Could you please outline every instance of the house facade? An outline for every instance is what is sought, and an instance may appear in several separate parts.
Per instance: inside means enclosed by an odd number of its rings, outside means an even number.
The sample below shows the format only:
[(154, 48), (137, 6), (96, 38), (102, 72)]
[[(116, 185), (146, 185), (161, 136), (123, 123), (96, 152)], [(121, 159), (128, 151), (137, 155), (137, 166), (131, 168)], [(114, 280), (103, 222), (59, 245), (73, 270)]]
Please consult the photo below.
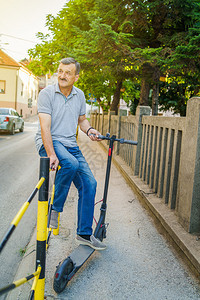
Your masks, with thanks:
[(25, 118), (29, 117), (29, 116), (37, 114), (37, 107), (38, 89), (39, 91), (38, 84), (38, 79), (34, 76), (32, 72), (25, 67), (22, 63), (17, 62), (1, 50), (0, 51), (0, 107), (9, 107), (13, 108), (21, 115)]
[(48, 74), (41, 76), (39, 76), (39, 91), (40, 91), (44, 88), (49, 85), (53, 85), (57, 83), (58, 81), (57, 77), (57, 73), (52, 74), (54, 75)]

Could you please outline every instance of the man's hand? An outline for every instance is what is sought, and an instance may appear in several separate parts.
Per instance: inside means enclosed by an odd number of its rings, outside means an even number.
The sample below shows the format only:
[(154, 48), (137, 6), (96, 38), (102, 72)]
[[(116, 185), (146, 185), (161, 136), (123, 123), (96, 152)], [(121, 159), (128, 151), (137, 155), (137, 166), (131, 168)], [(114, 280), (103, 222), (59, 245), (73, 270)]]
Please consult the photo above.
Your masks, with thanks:
[(100, 141), (100, 139), (98, 139), (98, 135), (100, 135), (100, 134), (96, 129), (92, 128), (89, 122), (86, 117), (86, 115), (81, 115), (80, 117), (79, 115), (78, 123), (80, 127), (81, 130), (87, 134), (92, 141)]
[(95, 129), (91, 128), (88, 133), (89, 138), (93, 141), (100, 141), (102, 140), (97, 137), (100, 135), (100, 132)]
[(59, 161), (56, 155), (52, 155), (48, 158), (50, 158), (50, 168), (52, 171), (56, 171), (57, 168), (59, 164)]

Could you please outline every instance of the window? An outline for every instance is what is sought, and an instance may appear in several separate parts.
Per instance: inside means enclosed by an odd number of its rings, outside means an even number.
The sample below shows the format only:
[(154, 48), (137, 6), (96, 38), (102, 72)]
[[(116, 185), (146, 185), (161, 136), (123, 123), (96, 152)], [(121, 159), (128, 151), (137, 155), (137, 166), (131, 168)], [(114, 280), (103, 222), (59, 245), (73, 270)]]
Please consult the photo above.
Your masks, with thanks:
[(28, 108), (32, 108), (32, 102), (33, 102), (32, 98), (29, 98), (28, 101)]
[(0, 80), (0, 94), (5, 94), (5, 90), (6, 82), (5, 80)]
[(1, 108), (0, 111), (0, 115), (9, 115), (9, 109), (3, 108)]
[(23, 96), (24, 88), (24, 84), (22, 82), (21, 89), (21, 96)]

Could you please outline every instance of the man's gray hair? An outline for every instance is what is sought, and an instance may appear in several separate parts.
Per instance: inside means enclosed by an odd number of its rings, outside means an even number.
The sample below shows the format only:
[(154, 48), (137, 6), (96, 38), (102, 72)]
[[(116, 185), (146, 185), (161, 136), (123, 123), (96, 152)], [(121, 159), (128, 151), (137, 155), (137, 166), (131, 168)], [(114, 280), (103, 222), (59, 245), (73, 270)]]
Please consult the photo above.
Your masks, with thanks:
[(59, 62), (66, 65), (71, 64), (75, 64), (76, 70), (76, 75), (78, 75), (80, 71), (80, 63), (77, 62), (74, 58), (68, 57), (69, 58), (64, 58)]

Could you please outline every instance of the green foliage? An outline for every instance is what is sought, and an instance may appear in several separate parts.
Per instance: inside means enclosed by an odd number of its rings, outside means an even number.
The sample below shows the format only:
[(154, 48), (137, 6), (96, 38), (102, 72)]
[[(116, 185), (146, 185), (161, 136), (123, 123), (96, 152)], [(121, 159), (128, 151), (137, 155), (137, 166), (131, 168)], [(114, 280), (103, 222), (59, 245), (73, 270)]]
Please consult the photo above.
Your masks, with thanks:
[(136, 110), (138, 103), (139, 105), (140, 93), (140, 83), (136, 78), (134, 82), (130, 80), (126, 80), (123, 82), (123, 86), (122, 91), (123, 89), (122, 96), (123, 100), (125, 101), (130, 108), (130, 110), (131, 114), (135, 115)]
[(163, 110), (167, 110), (171, 107), (174, 111), (174, 113), (180, 113), (181, 117), (186, 115), (186, 108), (187, 102), (191, 97), (196, 96), (200, 96), (199, 90), (200, 88), (200, 82), (198, 76), (192, 76), (188, 74), (186, 75), (188, 76), (171, 77), (173, 76), (168, 77), (166, 82), (162, 83), (160, 87), (160, 93), (159, 97), (161, 106)]
[[(69, 0), (57, 16), (47, 15), (46, 24), (49, 31), (49, 35), (37, 34), (40, 41), (29, 53), (31, 57), (30, 69), (37, 75), (55, 72), (59, 60), (64, 57), (71, 56), (78, 60), (81, 64), (82, 69), (80, 78), (77, 84), (85, 93), (87, 100), (89, 100), (90, 95), (94, 95), (100, 105), (107, 110), (117, 87), (117, 82), (122, 82), (126, 92), (121, 95), (128, 103), (131, 98), (134, 111), (138, 101), (144, 96), (144, 92), (141, 88), (141, 82), (148, 82), (149, 90), (158, 82), (159, 78), (155, 78), (154, 74), (159, 71), (174, 79), (161, 85), (160, 102), (165, 109), (172, 107), (183, 114), (186, 101), (191, 95), (199, 93), (199, 86), (198, 75), (200, 68), (200, 0), (138, 0), (134, 1), (126, 0)], [(144, 72), (146, 65), (151, 73)], [(145, 92), (147, 98), (149, 93)]]
[(76, 84), (76, 86), (83, 90), (85, 94), (87, 102), (89, 100), (90, 100), (92, 94), (92, 97), (98, 99), (98, 101), (101, 107), (106, 111), (109, 107), (110, 103), (109, 101), (114, 91), (114, 87), (115, 83), (113, 80), (112, 74), (109, 74), (109, 72), (106, 68), (99, 70), (94, 68), (94, 69), (89, 70), (85, 68), (85, 69), (81, 71), (79, 80)]

